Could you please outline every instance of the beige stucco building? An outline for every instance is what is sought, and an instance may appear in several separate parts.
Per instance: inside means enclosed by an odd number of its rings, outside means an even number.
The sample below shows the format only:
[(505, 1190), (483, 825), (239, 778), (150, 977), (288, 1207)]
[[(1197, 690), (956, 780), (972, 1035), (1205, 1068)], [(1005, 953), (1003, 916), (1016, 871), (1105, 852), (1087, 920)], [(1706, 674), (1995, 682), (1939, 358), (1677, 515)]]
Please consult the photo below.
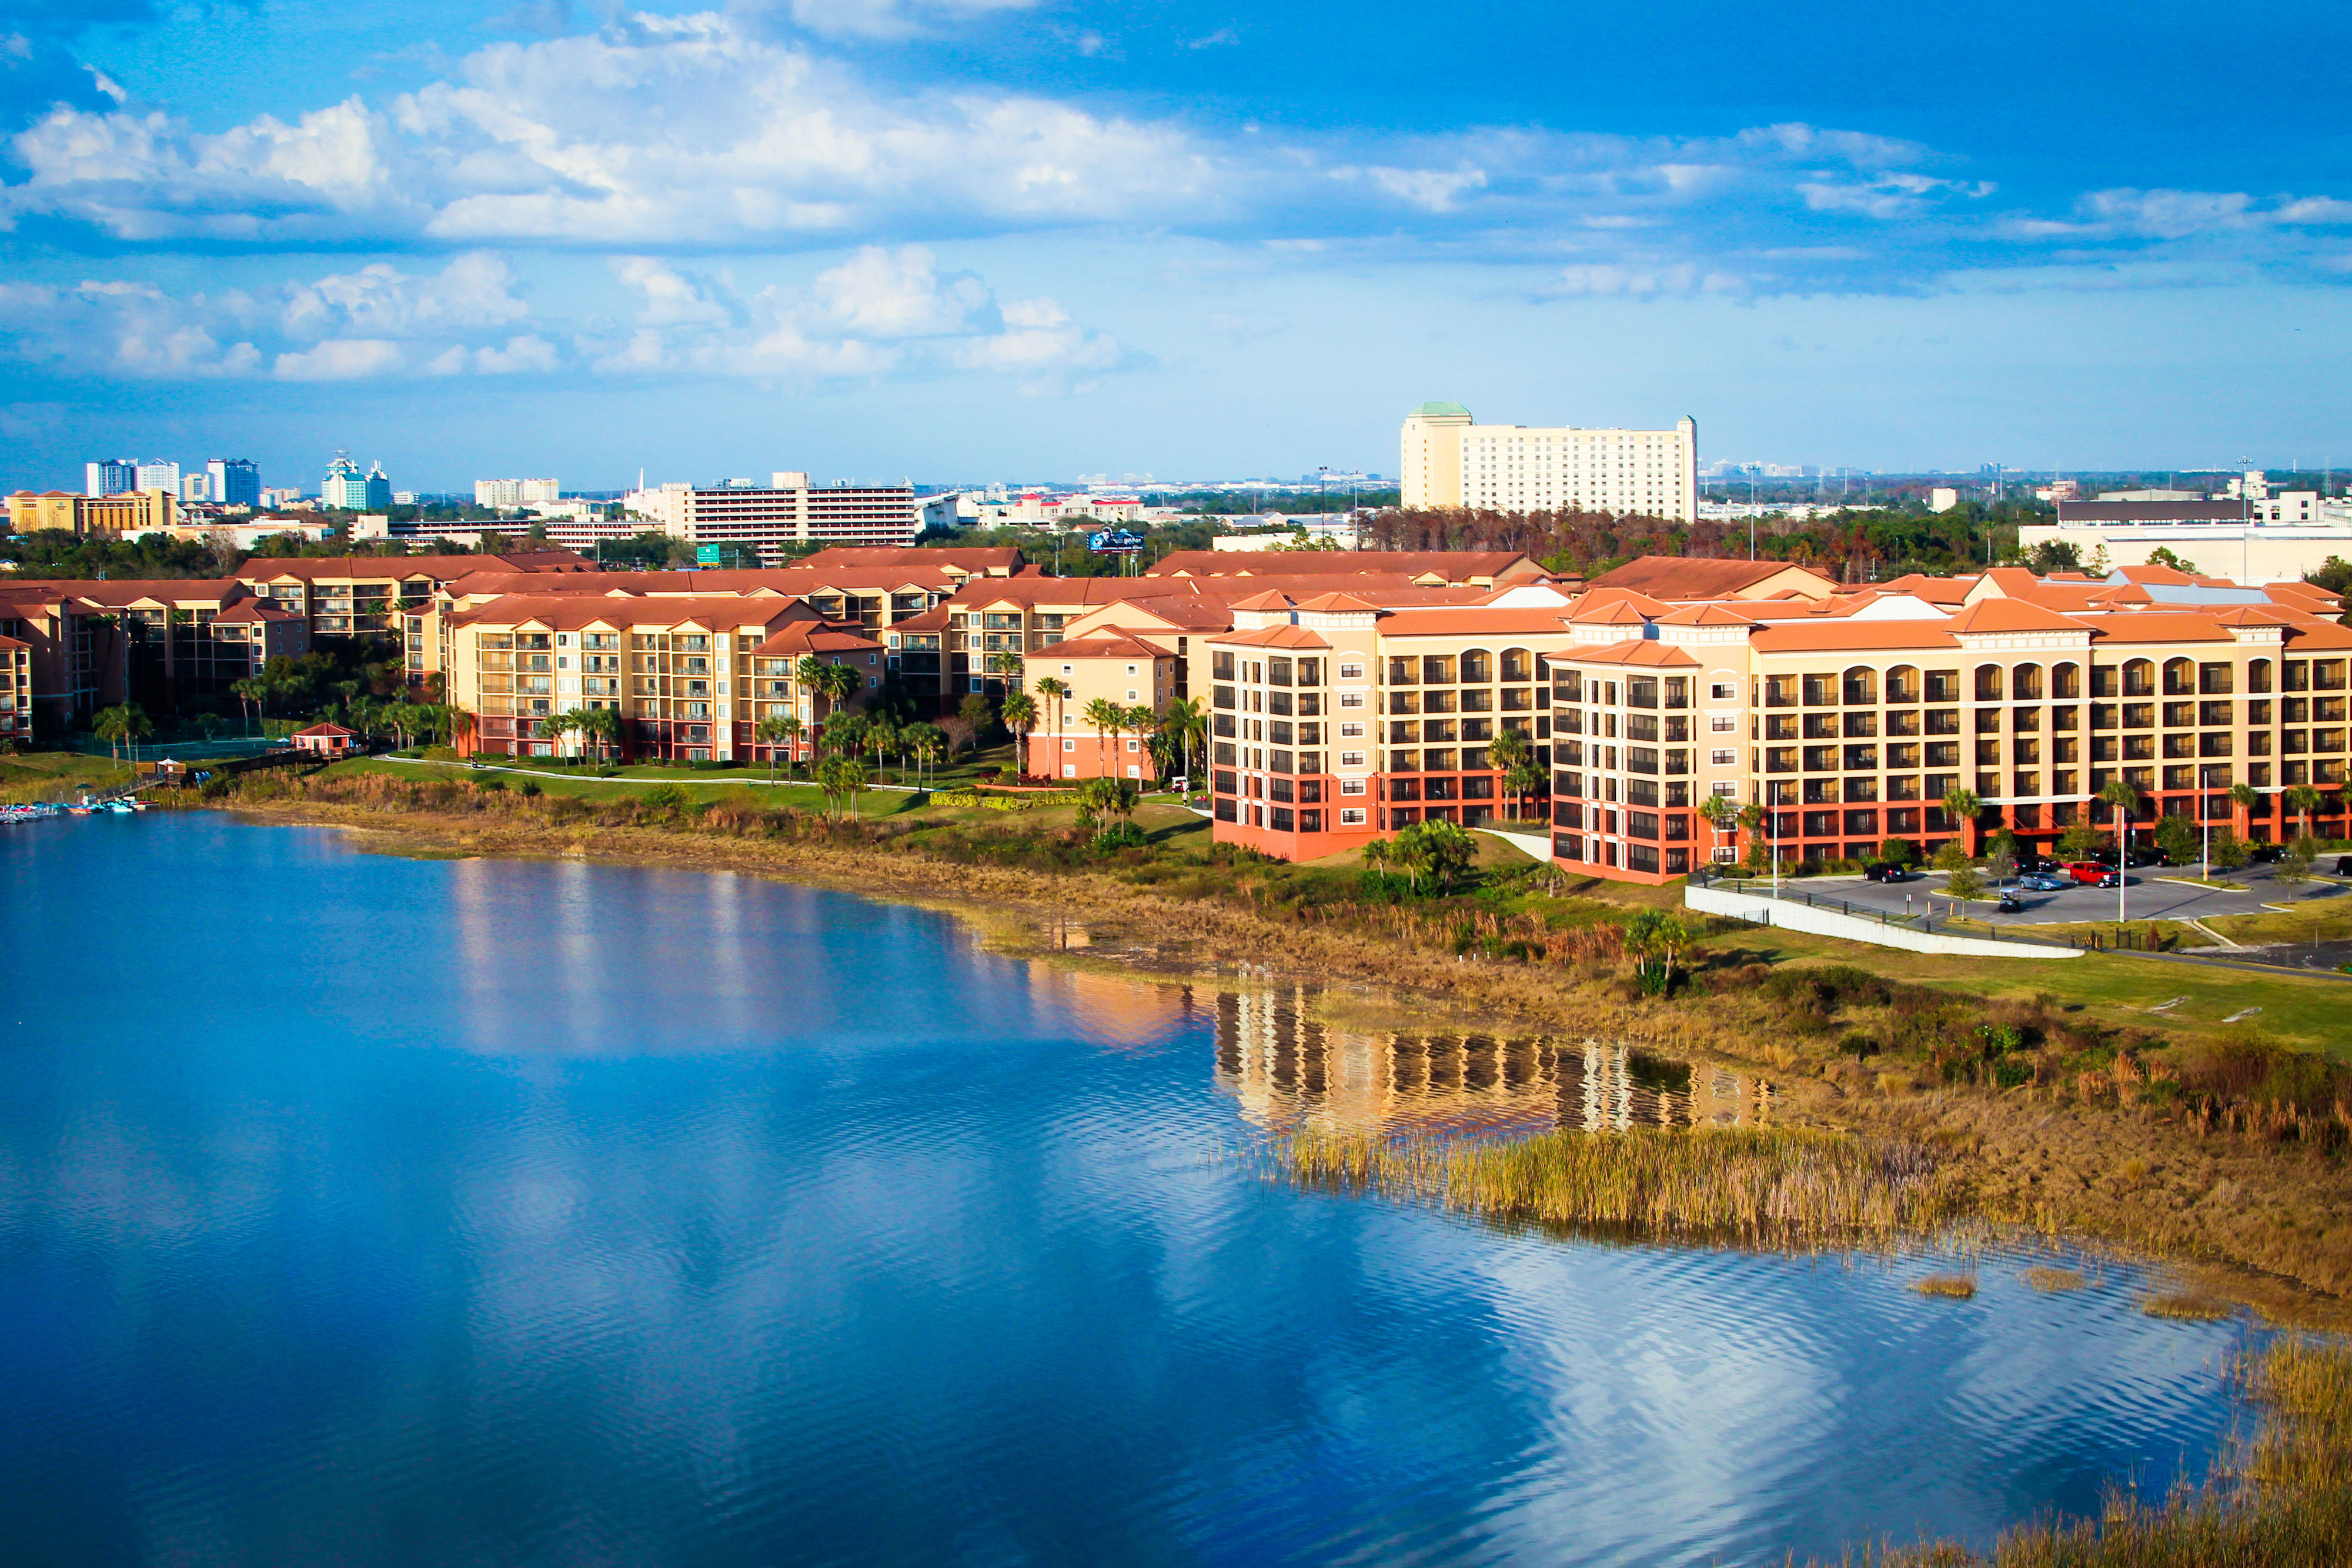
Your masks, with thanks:
[(1515, 512), (1570, 510), (1696, 520), (1696, 422), (1686, 416), (1670, 429), (1535, 427), (1480, 423), (1460, 404), (1426, 402), (1405, 419), (1401, 434), (1402, 505), (1408, 509), (1463, 509)]

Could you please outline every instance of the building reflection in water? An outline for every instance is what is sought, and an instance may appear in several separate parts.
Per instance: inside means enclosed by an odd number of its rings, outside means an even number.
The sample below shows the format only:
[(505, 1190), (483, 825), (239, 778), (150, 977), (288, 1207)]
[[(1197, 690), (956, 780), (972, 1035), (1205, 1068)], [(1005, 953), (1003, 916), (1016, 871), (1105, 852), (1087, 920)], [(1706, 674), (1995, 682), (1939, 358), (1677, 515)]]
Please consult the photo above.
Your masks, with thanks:
[(1592, 1131), (1645, 1125), (1757, 1125), (1769, 1120), (1769, 1082), (1710, 1061), (1674, 1061), (1594, 1039), (1400, 1031), (1378, 1033), (1339, 1028), (1309, 1017), (1315, 992), (1307, 988), (1223, 993), (1215, 1002), (1215, 1077), (1218, 1087), (1236, 1097), (1244, 1118), (1260, 1127), (1382, 1134), (1489, 1135), (1568, 1128)]

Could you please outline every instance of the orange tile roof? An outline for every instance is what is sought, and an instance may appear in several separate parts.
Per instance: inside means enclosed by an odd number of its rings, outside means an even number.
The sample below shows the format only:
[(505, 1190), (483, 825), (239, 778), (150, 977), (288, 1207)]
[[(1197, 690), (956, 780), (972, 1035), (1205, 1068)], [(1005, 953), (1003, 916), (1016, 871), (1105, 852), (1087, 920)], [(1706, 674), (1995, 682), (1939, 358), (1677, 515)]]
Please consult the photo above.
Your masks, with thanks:
[(1304, 611), (1321, 612), (1362, 612), (1375, 611), (1377, 607), (1367, 601), (1351, 593), (1334, 591), (1313, 596), (1298, 601), (1295, 608)]
[(1287, 611), (1293, 607), (1293, 601), (1287, 596), (1276, 591), (1267, 591), (1234, 601), (1229, 608), (1238, 612)]
[(1396, 612), (1380, 623), (1382, 638), (1421, 635), (1486, 637), (1562, 635), (1568, 632), (1568, 622), (1559, 609), (1449, 609)]
[(1760, 623), (1756, 619), (1719, 604), (1707, 603), (1688, 605), (1656, 617), (1656, 624), (1677, 626), (1755, 626)]
[(1076, 659), (1127, 659), (1131, 660), (1173, 658), (1173, 653), (1129, 637), (1106, 632), (1090, 634), (1030, 652), (1025, 657), (1046, 662), (1055, 657)]
[(1574, 645), (1564, 651), (1546, 654), (1547, 658), (1570, 660), (1583, 663), (1649, 667), (1696, 667), (1699, 661), (1677, 645), (1646, 640), (1629, 640), (1614, 643)]
[(1788, 570), (1800, 570), (1816, 579), (1824, 591), (1836, 588), (1833, 580), (1813, 569), (1787, 561), (1662, 556), (1644, 556), (1591, 580), (1592, 587), (1622, 587), (1675, 599), (1706, 599), (1733, 597)]
[(2038, 632), (2084, 632), (2085, 624), (2020, 599), (1986, 598), (1952, 617), (1947, 628), (1955, 634), (1975, 634)]
[(1232, 645), (1325, 649), (1331, 645), (1312, 629), (1284, 623), (1255, 631), (1227, 632), (1214, 635), (1209, 640), (1219, 645)]
[(2086, 618), (2100, 643), (2132, 644), (2235, 641), (2212, 614), (2137, 611)]
[(1941, 622), (1840, 622), (1802, 624), (1779, 624), (1761, 629), (1749, 639), (1751, 647), (1761, 653), (1830, 652), (1866, 652), (1878, 650), (1956, 649), (1959, 644)]
[(2287, 641), (2294, 648), (2338, 649), (2352, 648), (2352, 629), (2331, 622), (2294, 626), (2287, 630)]
[(856, 628), (842, 622), (794, 621), (777, 628), (751, 651), (756, 656), (779, 657), (847, 652), (878, 652), (883, 645)]
[(447, 619), (451, 627), (542, 625), (552, 631), (574, 631), (593, 627), (672, 627), (688, 623), (714, 630), (752, 627), (767, 630), (789, 620), (816, 624), (814, 613), (794, 600), (732, 596), (677, 596), (607, 599), (599, 596), (507, 595), (471, 609), (456, 612)]

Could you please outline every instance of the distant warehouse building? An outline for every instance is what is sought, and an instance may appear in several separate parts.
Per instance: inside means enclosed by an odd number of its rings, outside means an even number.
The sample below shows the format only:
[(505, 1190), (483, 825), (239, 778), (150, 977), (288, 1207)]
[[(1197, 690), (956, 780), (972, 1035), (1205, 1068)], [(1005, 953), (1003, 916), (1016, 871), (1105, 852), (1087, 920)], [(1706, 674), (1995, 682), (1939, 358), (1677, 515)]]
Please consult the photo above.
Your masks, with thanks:
[(2103, 553), (2107, 565), (2115, 567), (2147, 565), (2155, 550), (2163, 549), (2198, 572), (2250, 584), (2295, 580), (2323, 566), (2331, 555), (2352, 559), (2352, 507), (2305, 490), (2221, 498), (2103, 498), (2093, 501), (2059, 500), (2055, 524), (2025, 525), (2020, 528), (2020, 549), (2030, 550), (2042, 544), (2071, 545), (2086, 569)]
[(657, 491), (637, 490), (624, 498), (624, 510), (698, 547), (752, 553), (765, 566), (784, 560), (788, 547), (814, 541), (827, 545), (910, 546), (919, 527), (919, 510), (912, 485), (813, 486), (805, 471), (773, 473), (770, 486), (758, 487), (746, 479), (713, 488), (668, 484)]

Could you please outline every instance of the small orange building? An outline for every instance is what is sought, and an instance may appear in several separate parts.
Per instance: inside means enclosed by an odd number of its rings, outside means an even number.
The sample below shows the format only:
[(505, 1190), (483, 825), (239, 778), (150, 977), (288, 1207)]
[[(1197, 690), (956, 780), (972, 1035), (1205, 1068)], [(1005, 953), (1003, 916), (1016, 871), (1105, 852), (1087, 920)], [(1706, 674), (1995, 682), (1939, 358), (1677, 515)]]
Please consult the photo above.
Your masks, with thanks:
[(357, 737), (357, 731), (331, 723), (320, 723), (295, 732), (291, 738), (295, 749), (329, 758), (340, 758), (350, 753)]

